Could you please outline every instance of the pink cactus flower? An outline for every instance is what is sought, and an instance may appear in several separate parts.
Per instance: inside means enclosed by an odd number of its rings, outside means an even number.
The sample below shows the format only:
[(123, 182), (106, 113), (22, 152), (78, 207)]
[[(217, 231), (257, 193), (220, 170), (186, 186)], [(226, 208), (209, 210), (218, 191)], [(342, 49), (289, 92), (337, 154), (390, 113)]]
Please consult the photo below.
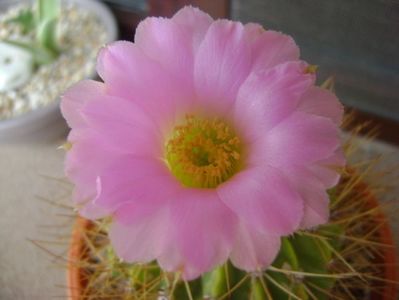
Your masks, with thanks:
[(329, 217), (329, 198), (326, 191), (337, 183), (339, 176), (334, 167), (345, 164), (341, 153), (338, 126), (344, 113), (341, 104), (331, 92), (315, 86), (314, 68), (299, 59), (299, 49), (291, 37), (271, 30), (265, 30), (259, 25), (212, 19), (209, 15), (193, 7), (185, 7), (170, 19), (150, 17), (141, 22), (136, 30), (135, 43), (119, 41), (103, 48), (98, 56), (97, 71), (104, 82), (82, 81), (68, 90), (62, 98), (62, 113), (72, 129), (68, 139), (72, 146), (66, 157), (66, 174), (75, 185), (73, 199), (82, 215), (90, 219), (111, 216), (110, 240), (118, 255), (126, 261), (144, 263), (156, 260), (165, 271), (180, 271), (184, 279), (191, 280), (230, 259), (235, 266), (246, 271), (261, 271), (271, 264), (279, 251), (281, 238), (300, 229), (311, 228), (326, 222)]

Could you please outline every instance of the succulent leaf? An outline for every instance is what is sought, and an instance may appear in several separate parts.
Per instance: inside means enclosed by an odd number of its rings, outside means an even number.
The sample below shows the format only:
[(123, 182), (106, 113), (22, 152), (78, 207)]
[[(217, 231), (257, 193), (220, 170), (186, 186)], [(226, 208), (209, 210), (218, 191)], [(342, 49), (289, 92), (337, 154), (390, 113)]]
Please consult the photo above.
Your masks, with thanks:
[(35, 16), (32, 10), (30, 9), (24, 9), (20, 11), (18, 15), (14, 17), (7, 20), (6, 23), (13, 23), (18, 24), (21, 28), (22, 32), (25, 34), (31, 31), (32, 31), (36, 24), (35, 20)]
[(39, 23), (48, 21), (49, 20), (57, 19), (59, 15), (60, 11), (60, 0), (38, 0), (37, 5), (38, 5), (37, 10), (37, 15), (38, 21)]
[(33, 43), (24, 42), (12, 40), (6, 40), (2, 42), (4, 42), (21, 48), (25, 50), (26, 50), (32, 54), (34, 61), (36, 65), (43, 65), (48, 64), (54, 61), (56, 57), (56, 55), (52, 52), (45, 48), (40, 45)]
[(49, 19), (42, 22), (38, 25), (36, 35), (37, 33), (37, 39), (39, 43), (42, 47), (47, 49), (55, 54), (59, 53), (57, 38), (57, 19)]

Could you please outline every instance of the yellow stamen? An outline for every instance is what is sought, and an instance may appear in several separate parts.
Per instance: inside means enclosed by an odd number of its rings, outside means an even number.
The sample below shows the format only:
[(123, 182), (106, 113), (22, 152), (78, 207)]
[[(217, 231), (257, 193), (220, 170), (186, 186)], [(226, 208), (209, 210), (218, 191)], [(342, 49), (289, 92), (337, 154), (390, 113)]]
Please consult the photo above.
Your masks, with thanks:
[(204, 188), (214, 188), (234, 175), (239, 168), (242, 160), (241, 149), (241, 141), (232, 129), (224, 122), (217, 118), (209, 119), (196, 117), (188, 114), (183, 125), (179, 125), (174, 128), (172, 136), (166, 144), (166, 161), (171, 171), (179, 180), (183, 184), (189, 187)]
[(318, 68), (318, 66), (316, 65), (308, 65), (305, 71), (305, 73), (309, 74), (313, 74), (316, 73), (316, 72)]
[(62, 149), (66, 151), (69, 151), (72, 147), (72, 143), (68, 142), (63, 143), (65, 144), (60, 145), (57, 149)]

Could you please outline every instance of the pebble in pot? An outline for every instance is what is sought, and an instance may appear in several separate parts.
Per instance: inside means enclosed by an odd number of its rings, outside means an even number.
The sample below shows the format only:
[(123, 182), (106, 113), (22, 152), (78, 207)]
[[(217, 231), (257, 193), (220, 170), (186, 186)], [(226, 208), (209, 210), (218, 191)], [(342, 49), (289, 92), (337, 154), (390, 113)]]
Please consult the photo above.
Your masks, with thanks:
[(33, 57), (29, 52), (24, 50), (19, 47), (14, 46), (6, 43), (0, 43), (0, 92), (12, 90), (17, 88), (25, 84), (29, 79), (32, 75), (33, 69)]

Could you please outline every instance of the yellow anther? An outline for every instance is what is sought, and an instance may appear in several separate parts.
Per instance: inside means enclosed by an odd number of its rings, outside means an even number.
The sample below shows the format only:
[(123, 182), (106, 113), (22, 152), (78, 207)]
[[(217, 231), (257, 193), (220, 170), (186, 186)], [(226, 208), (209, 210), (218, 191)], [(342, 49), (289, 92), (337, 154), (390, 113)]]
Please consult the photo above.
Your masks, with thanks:
[(189, 187), (202, 188), (214, 188), (232, 176), (241, 167), (241, 144), (240, 140), (229, 125), (217, 118), (210, 119), (202, 118), (198, 118), (192, 115), (187, 115), (184, 124), (175, 126), (172, 136), (167, 142), (165, 146), (165, 155), (167, 163), (171, 171), (181, 183)]
[(312, 74), (316, 73), (316, 72), (318, 68), (318, 66), (316, 65), (308, 65), (306, 69), (305, 68), (305, 73), (308, 74)]

